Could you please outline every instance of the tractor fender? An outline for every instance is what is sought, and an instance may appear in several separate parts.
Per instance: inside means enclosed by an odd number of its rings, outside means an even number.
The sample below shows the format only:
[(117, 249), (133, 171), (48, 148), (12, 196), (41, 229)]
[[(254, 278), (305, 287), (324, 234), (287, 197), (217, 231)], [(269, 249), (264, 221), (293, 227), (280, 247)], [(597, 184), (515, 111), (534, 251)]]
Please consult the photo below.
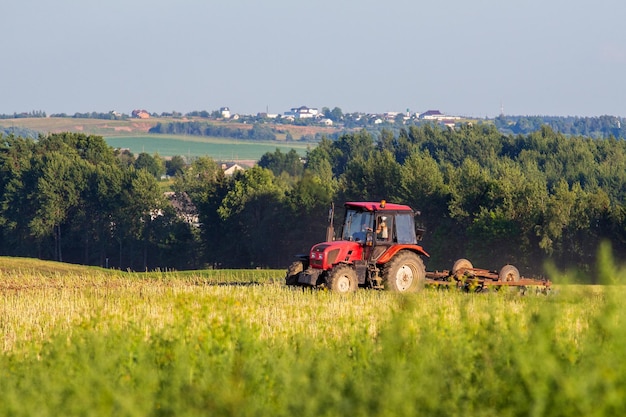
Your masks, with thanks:
[(384, 264), (388, 262), (400, 251), (407, 250), (426, 257), (431, 257), (421, 246), (412, 244), (399, 244), (392, 246), (379, 257), (376, 262), (378, 264)]

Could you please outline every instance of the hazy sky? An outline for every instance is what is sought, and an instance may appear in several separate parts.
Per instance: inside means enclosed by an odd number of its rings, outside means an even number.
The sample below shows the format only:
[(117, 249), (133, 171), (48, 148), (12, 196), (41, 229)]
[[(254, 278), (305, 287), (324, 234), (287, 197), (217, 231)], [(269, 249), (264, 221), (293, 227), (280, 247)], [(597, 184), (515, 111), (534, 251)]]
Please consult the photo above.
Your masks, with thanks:
[(445, 1), (393, 0), (380, 1), (362, 0), (220, 0), (74, 0), (5, 0), (0, 7), (2, 19), (0, 82), (0, 113), (42, 110), (49, 114), (116, 110), (127, 114), (139, 107), (152, 112), (205, 110), (211, 111), (227, 105), (232, 112), (254, 114), (260, 112), (281, 113), (298, 106), (340, 108), (345, 112), (423, 111), (436, 108), (445, 113), (479, 117), (499, 115), (502, 106), (506, 115), (596, 116), (605, 114), (626, 117), (626, 0), (449, 0)]

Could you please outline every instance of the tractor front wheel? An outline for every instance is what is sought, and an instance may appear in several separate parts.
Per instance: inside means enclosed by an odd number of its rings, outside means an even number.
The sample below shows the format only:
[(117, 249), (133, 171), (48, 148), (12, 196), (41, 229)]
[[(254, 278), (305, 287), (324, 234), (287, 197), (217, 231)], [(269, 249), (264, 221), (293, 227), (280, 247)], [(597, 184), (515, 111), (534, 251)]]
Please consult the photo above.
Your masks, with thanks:
[(299, 274), (303, 272), (305, 268), (304, 261), (294, 261), (289, 267), (286, 275), (285, 280), (286, 285), (298, 285), (298, 278)]
[(348, 293), (356, 291), (358, 287), (358, 281), (356, 271), (348, 265), (336, 265), (329, 273), (327, 285), (329, 289), (334, 292), (343, 293)]
[(383, 275), (386, 288), (392, 291), (399, 292), (415, 292), (423, 287), (426, 273), (424, 264), (421, 258), (416, 253), (405, 251), (401, 251), (395, 256), (385, 265)]

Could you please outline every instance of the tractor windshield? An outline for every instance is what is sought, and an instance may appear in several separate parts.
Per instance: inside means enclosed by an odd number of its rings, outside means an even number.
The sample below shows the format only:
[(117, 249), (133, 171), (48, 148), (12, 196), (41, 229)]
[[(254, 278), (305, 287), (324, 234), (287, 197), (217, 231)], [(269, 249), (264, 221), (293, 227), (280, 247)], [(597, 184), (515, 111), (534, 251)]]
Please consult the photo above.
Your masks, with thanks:
[(348, 209), (346, 213), (345, 219), (343, 227), (342, 240), (365, 241), (366, 233), (373, 230), (373, 214), (370, 212), (366, 212)]

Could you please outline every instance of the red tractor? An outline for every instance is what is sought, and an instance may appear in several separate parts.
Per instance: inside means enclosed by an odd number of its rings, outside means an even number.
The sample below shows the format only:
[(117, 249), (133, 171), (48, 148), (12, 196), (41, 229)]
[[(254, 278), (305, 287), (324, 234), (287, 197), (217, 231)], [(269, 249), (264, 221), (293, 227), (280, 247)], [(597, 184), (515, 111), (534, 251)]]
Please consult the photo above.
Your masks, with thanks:
[(286, 284), (315, 287), (325, 287), (333, 291), (344, 293), (355, 291), (358, 287), (383, 288), (399, 292), (413, 292), (423, 286), (426, 279), (426, 271), (421, 256), (429, 256), (418, 243), (421, 238), (422, 230), (416, 230), (414, 218), (419, 213), (404, 205), (382, 202), (345, 202), (345, 213), (341, 237), (334, 241), (332, 230), (332, 216), (327, 241), (313, 246), (308, 255), (300, 255), (298, 260), (289, 267), (286, 278)]

